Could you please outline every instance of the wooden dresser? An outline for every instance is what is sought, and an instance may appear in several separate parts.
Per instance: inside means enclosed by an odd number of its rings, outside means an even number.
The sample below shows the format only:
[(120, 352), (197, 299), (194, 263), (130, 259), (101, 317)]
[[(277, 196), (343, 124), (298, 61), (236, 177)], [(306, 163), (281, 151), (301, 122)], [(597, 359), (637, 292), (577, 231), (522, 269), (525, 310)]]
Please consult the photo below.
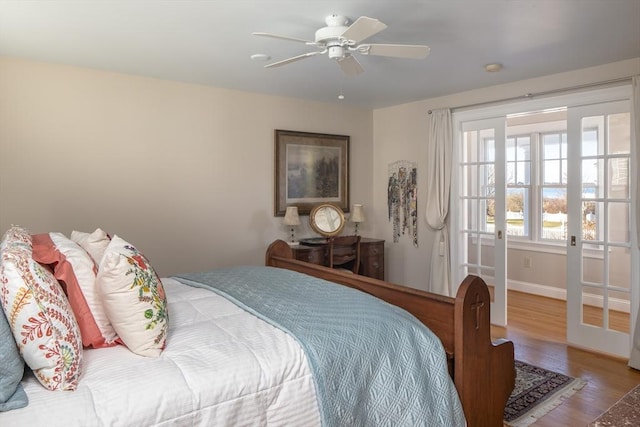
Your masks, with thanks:
[[(371, 238), (361, 237), (361, 257), (360, 274), (366, 276), (382, 280), (384, 280), (384, 240)], [(291, 246), (296, 259), (303, 261), (321, 265), (328, 265), (327, 259), (328, 245), (321, 243), (315, 243), (311, 245), (307, 245), (302, 242), (299, 245)]]

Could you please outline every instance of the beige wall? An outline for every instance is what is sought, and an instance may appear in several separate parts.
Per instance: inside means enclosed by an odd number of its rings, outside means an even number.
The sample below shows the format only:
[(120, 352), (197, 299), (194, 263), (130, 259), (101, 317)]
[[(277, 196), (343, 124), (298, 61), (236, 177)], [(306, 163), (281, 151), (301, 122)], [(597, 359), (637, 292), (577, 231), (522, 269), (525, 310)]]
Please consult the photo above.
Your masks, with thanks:
[[(525, 94), (543, 92), (640, 74), (640, 57), (630, 60), (549, 76), (497, 86), (490, 86), (490, 75), (487, 76), (487, 88), (376, 110), (373, 117), (374, 125), (374, 194), (376, 232), (378, 236), (387, 240), (387, 280), (394, 282), (407, 284), (420, 289), (428, 289), (428, 281), (434, 234), (429, 228), (424, 217), (426, 206), (426, 172), (425, 167), (427, 155), (428, 109), (449, 108), (514, 97), (521, 97)], [(415, 248), (409, 238), (401, 238), (398, 243), (392, 243), (392, 228), (387, 219), (386, 181), (388, 164), (398, 160), (410, 160), (418, 162), (418, 198), (419, 220), (418, 231), (419, 247)], [(533, 283), (547, 283), (547, 273), (550, 269), (532, 268), (528, 276)], [(544, 260), (537, 257), (534, 261), (536, 266), (546, 265)]]
[[(262, 264), (266, 245), (275, 238), (287, 238), (288, 230), (273, 214), (274, 129), (282, 129), (351, 135), (351, 201), (370, 207), (372, 203), (372, 112), (324, 104), (106, 72), (5, 58), (0, 58), (0, 227), (2, 234), (12, 223), (27, 226), (32, 233), (58, 231), (68, 234), (74, 229), (91, 231), (98, 227), (129, 240), (148, 256), (161, 275), (239, 264)], [(298, 236), (313, 234), (306, 223), (298, 231)], [(362, 231), (370, 235), (372, 224), (364, 223)]]

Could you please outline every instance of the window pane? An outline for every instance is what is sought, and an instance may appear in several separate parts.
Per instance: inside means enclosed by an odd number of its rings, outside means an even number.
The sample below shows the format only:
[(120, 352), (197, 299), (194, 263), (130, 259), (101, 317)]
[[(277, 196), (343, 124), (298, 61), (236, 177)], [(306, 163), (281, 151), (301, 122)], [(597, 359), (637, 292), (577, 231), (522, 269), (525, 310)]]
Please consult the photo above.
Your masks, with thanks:
[(543, 137), (544, 145), (544, 149), (543, 153), (544, 159), (560, 159), (560, 140), (558, 134), (545, 134)]
[(505, 149), (506, 155), (506, 160), (509, 161), (515, 161), (516, 159), (516, 153), (515, 138), (507, 138), (506, 143)]
[(529, 160), (531, 159), (530, 148), (530, 137), (526, 136), (528, 137), (519, 137), (518, 140), (518, 150), (517, 152), (518, 160)]
[(507, 185), (512, 185), (516, 183), (517, 176), (516, 171), (516, 166), (515, 162), (508, 162), (506, 166), (506, 177)]
[(513, 188), (507, 189), (506, 196), (506, 203), (507, 211), (506, 215), (507, 229), (507, 234), (514, 236), (529, 236), (529, 231), (528, 229), (529, 223), (528, 219), (529, 215), (528, 198), (529, 190), (525, 188)]
[(543, 182), (546, 184), (560, 184), (560, 160), (546, 160), (543, 164)]
[(527, 161), (522, 162), (518, 162), (517, 167), (517, 183), (520, 185), (530, 185), (530, 166), (531, 162)]
[(567, 208), (566, 188), (558, 188), (542, 187), (542, 216), (541, 220), (542, 226), (542, 239), (562, 240), (566, 238)]

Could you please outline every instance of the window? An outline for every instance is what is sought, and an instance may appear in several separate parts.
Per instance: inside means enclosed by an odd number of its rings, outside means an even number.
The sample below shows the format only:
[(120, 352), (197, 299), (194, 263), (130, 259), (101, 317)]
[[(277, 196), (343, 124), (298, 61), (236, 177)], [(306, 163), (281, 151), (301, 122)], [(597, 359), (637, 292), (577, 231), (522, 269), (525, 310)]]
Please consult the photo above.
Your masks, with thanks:
[[(534, 113), (507, 119), (507, 136), (505, 145), (506, 175), (506, 211), (507, 235), (521, 241), (556, 243), (565, 241), (567, 230), (567, 148), (566, 109), (556, 109), (549, 113)], [(493, 213), (490, 208), (487, 213), (487, 222), (493, 222)], [(487, 149), (493, 150), (494, 140), (484, 143)], [(494, 153), (486, 152), (486, 158), (494, 158)]]

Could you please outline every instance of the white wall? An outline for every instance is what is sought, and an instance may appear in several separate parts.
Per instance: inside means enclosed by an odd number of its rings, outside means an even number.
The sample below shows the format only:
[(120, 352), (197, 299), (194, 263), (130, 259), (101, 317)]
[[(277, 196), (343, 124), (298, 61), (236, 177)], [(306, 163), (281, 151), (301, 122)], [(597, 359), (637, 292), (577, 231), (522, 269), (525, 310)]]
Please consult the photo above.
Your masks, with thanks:
[[(274, 129), (281, 129), (351, 135), (351, 202), (372, 206), (372, 112), (338, 106), (99, 71), (0, 57), (0, 234), (12, 224), (27, 226), (32, 233), (59, 231), (68, 235), (73, 229), (91, 231), (98, 227), (127, 239), (147, 255), (162, 276), (238, 264), (263, 264), (266, 245), (276, 238), (287, 238), (288, 230), (274, 214)], [(298, 232), (298, 236), (312, 235), (306, 223)], [(370, 234), (371, 223), (364, 223), (363, 234)]]
[[(430, 263), (434, 234), (429, 228), (424, 217), (426, 206), (426, 174), (425, 165), (428, 154), (426, 150), (428, 126), (428, 109), (451, 108), (513, 97), (522, 97), (528, 93), (536, 93), (572, 87), (640, 74), (640, 57), (628, 60), (580, 70), (459, 93), (448, 96), (376, 110), (373, 115), (374, 129), (374, 191), (373, 195), (375, 208), (372, 214), (376, 223), (375, 235), (387, 240), (387, 280), (421, 289), (428, 289), (428, 282)], [(409, 160), (418, 162), (418, 216), (419, 220), (418, 231), (419, 248), (415, 248), (409, 238), (401, 238), (398, 243), (392, 243), (392, 228), (387, 219), (387, 200), (386, 189), (389, 164), (398, 160)]]

